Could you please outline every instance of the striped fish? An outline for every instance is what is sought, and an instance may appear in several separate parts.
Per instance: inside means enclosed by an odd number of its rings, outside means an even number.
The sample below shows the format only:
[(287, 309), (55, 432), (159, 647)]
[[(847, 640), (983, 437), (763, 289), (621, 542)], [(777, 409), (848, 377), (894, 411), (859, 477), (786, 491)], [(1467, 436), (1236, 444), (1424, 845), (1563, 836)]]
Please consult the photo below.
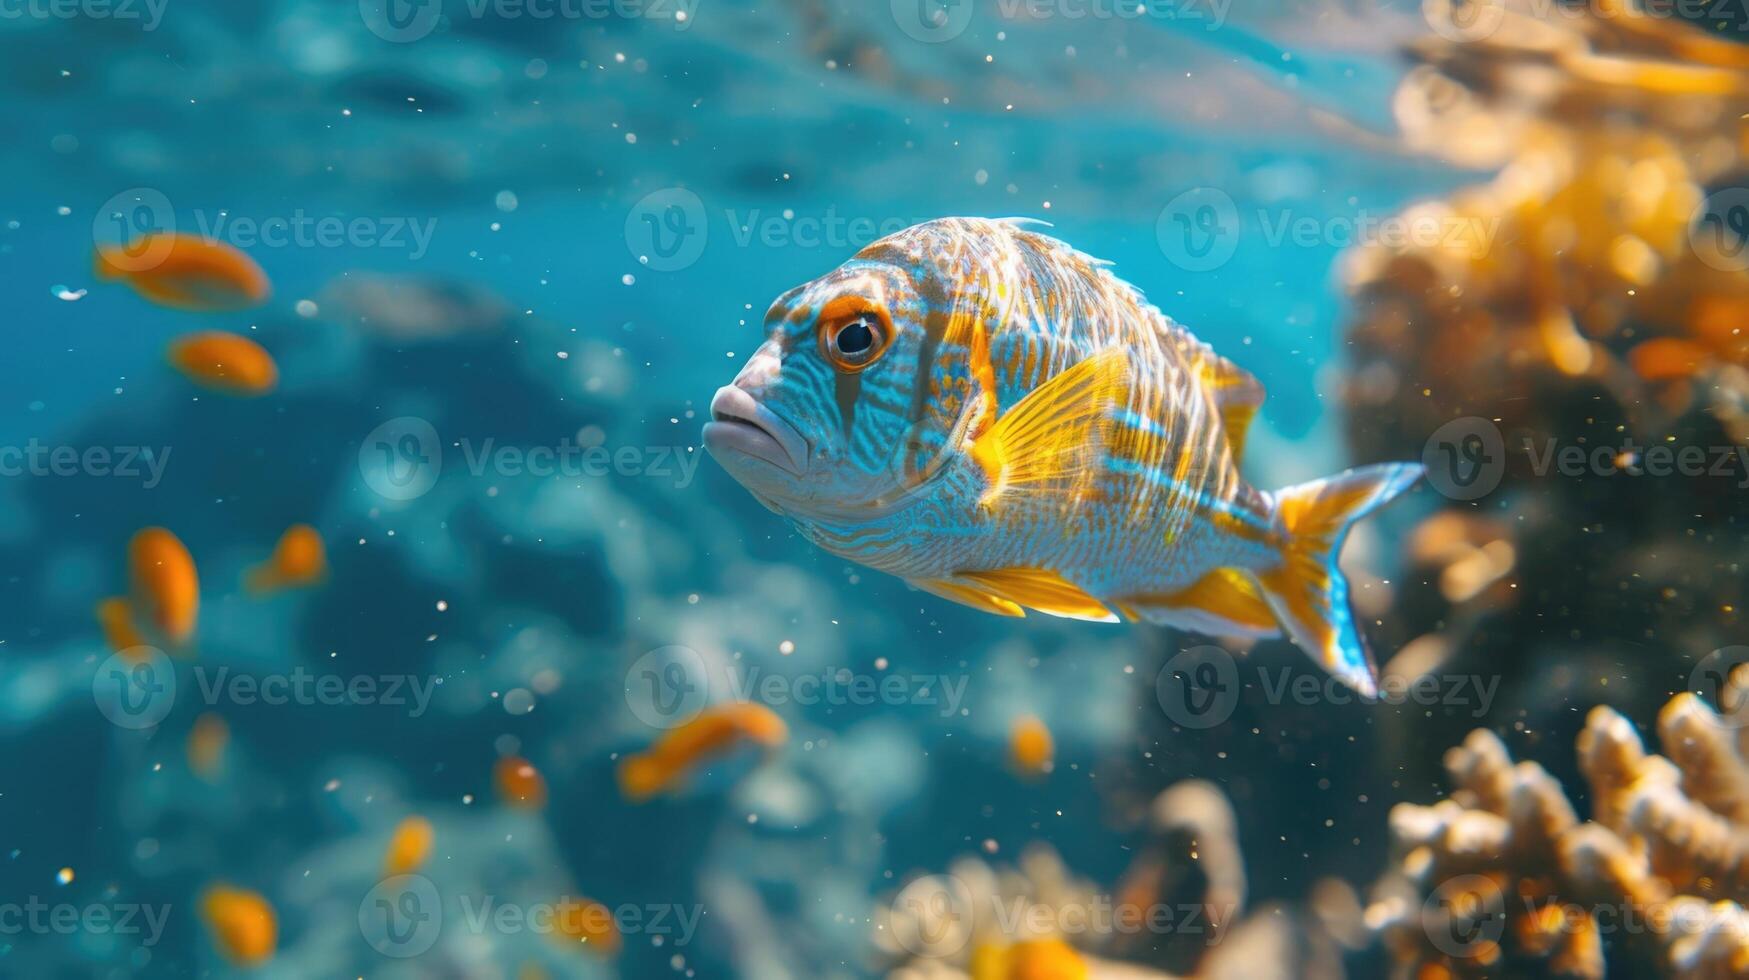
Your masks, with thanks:
[(922, 590), (992, 613), (1020, 617), (1027, 610), (1094, 621), (1142, 620), (1215, 636), (1288, 637), (1344, 682), (1369, 695), (1376, 692), (1374, 669), (1354, 621), (1336, 559), (1349, 526), (1414, 483), (1422, 469), (1413, 463), (1371, 466), (1271, 493), (1252, 488), (1238, 472), (1246, 431), (1265, 394), (1256, 380), (1165, 316), (1097, 261), (1019, 221), (947, 217), (876, 241), (834, 271), (779, 296), (764, 318), (768, 338), (713, 401), (703, 440), (710, 453), (758, 499), (833, 554), (894, 574)]

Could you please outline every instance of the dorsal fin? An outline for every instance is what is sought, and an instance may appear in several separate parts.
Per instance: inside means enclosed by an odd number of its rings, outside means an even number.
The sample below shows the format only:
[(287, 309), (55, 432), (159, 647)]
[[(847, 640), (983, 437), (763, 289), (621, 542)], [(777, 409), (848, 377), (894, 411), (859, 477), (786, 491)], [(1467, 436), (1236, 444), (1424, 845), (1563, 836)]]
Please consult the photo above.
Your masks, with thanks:
[(1234, 460), (1242, 459), (1245, 440), (1249, 427), (1264, 399), (1265, 391), (1260, 382), (1248, 372), (1204, 345), (1198, 361), (1198, 371), (1204, 384), (1208, 387), (1221, 414), (1223, 425)]

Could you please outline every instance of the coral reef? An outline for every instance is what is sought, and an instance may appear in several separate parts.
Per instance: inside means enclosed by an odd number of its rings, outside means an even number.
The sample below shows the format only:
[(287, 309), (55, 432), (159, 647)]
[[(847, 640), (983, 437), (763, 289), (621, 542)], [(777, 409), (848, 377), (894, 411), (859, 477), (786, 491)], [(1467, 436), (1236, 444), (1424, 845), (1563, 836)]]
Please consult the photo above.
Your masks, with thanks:
[(1119, 980), (1272, 980), (1339, 980), (1344, 974), (1336, 936), (1343, 935), (1343, 946), (1356, 944), (1358, 931), (1341, 927), (1345, 905), (1360, 915), (1352, 893), (1336, 882), (1322, 882), (1313, 904), (1319, 917), (1304, 917), (1276, 905), (1246, 913), (1247, 884), (1234, 813), (1225, 796), (1214, 785), (1192, 779), (1167, 788), (1151, 805), (1150, 840), (1112, 893), (1074, 875), (1050, 846), (1034, 845), (1023, 853), (1016, 868), (999, 869), (974, 856), (955, 860), (947, 874), (914, 877), (874, 914), (875, 943), (898, 963), (886, 975), (889, 980), (997, 980), (1040, 976)]
[(1588, 787), (1592, 818), (1583, 822), (1558, 781), (1536, 762), (1513, 762), (1499, 737), (1478, 728), (1444, 759), (1454, 788), (1450, 798), (1429, 806), (1398, 804), (1389, 821), (1399, 863), (1379, 885), (1365, 920), (1382, 938), (1401, 977), (1555, 976), (1601, 978), (1607, 974), (1696, 980), (1749, 975), (1749, 765), (1749, 667), (1737, 667), (1722, 689), (1722, 716), (1689, 691), (1673, 697), (1658, 716), (1657, 731), (1666, 755), (1648, 753), (1632, 723), (1610, 707), (1594, 708), (1578, 741), (1579, 766)]
[[(1346, 253), (1342, 275), (1353, 307), (1346, 333), (1350, 365), (1341, 382), (1349, 444), (1358, 460), (1422, 456), (1442, 510), (1411, 536), (1391, 615), (1382, 617), (1380, 648), (1405, 651), (1386, 674), (1477, 673), (1501, 679), (1501, 705), (1536, 731), (1565, 730), (1572, 720), (1550, 712), (1569, 698), (1613, 700), (1631, 713), (1648, 713), (1692, 661), (1740, 637), (1749, 449), (1749, 276), (1749, 186), (1742, 118), (1749, 112), (1749, 49), (1671, 16), (1617, 0), (1570, 8), (1511, 2), (1483, 5), (1467, 20), (1444, 0), (1429, 0), (1424, 11), (1437, 29), (1403, 48), (1411, 65), (1393, 100), (1403, 142), (1411, 151), (1461, 167), (1495, 171), (1486, 182), (1407, 207), (1397, 218), (1414, 234), (1370, 240)], [(1472, 721), (1447, 715), (1419, 734), (1445, 745)], [(1426, 756), (1403, 759), (1414, 776)]]

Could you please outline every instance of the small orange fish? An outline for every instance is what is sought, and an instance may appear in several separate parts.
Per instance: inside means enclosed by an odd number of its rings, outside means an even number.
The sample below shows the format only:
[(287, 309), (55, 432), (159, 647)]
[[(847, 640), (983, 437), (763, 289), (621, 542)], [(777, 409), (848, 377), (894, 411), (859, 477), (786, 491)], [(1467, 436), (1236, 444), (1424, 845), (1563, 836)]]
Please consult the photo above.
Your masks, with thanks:
[(1087, 965), (1076, 951), (1062, 940), (1053, 938), (1023, 941), (1008, 946), (986, 943), (974, 948), (969, 965), (971, 980), (1086, 980), (1090, 975)]
[(199, 583), (194, 561), (183, 543), (171, 532), (161, 527), (148, 527), (136, 533), (129, 545), (129, 565), (135, 608), (146, 625), (174, 645), (185, 645), (194, 633), (199, 609)]
[(782, 719), (764, 705), (745, 702), (736, 702), (710, 707), (691, 720), (665, 733), (645, 753), (629, 755), (621, 762), (618, 773), (622, 794), (631, 802), (641, 802), (682, 782), (687, 774), (704, 760), (728, 750), (739, 742), (749, 741), (769, 749), (780, 747), (788, 738), (788, 729)]
[(271, 291), (268, 278), (260, 266), (238, 249), (226, 243), (178, 233), (158, 233), (142, 237), (126, 246), (101, 246), (97, 252), (95, 269), (98, 279), (124, 281), (145, 299), (167, 307), (198, 312), (228, 311), (250, 308), (266, 301)]
[(1710, 351), (1698, 344), (1679, 338), (1663, 337), (1650, 339), (1639, 343), (1628, 352), (1628, 361), (1633, 370), (1642, 378), (1649, 381), (1668, 381), (1691, 377), (1702, 367), (1712, 364), (1715, 360)]
[(201, 898), (202, 914), (214, 936), (215, 946), (232, 964), (242, 967), (254, 967), (267, 962), (274, 954), (277, 943), (277, 919), (272, 905), (259, 893), (220, 884), (210, 887)]
[(398, 824), (393, 833), (385, 855), (384, 868), (385, 877), (412, 873), (422, 866), (432, 850), (434, 839), (434, 829), (429, 820), (416, 815), (407, 817)]
[(131, 605), (125, 598), (111, 597), (100, 601), (96, 608), (96, 616), (110, 647), (117, 653), (146, 645), (146, 640), (136, 626)]
[(547, 795), (545, 780), (534, 766), (525, 759), (515, 756), (506, 756), (499, 759), (495, 766), (494, 779), (500, 798), (508, 805), (522, 809), (538, 809), (546, 805)]
[(210, 780), (218, 771), (230, 739), (230, 728), (222, 717), (212, 712), (205, 712), (197, 718), (188, 738), (187, 755), (191, 770), (203, 778)]
[(209, 389), (237, 396), (252, 397), (267, 394), (276, 388), (278, 377), (277, 365), (271, 355), (256, 342), (246, 337), (221, 331), (204, 331), (181, 336), (171, 343), (168, 355), (170, 363), (191, 380)]
[(270, 559), (250, 569), (246, 577), (246, 586), (252, 592), (259, 595), (286, 589), (304, 587), (320, 583), (326, 577), (327, 567), (324, 544), (318, 531), (306, 524), (295, 524), (286, 530), (277, 543)]
[(1020, 773), (1027, 776), (1037, 776), (1051, 772), (1054, 758), (1054, 741), (1050, 731), (1041, 720), (1034, 716), (1028, 715), (1017, 719), (1011, 728), (1009, 750), (1011, 764)]
[(614, 956), (621, 950), (622, 941), (613, 912), (604, 905), (587, 898), (574, 898), (566, 896), (555, 906), (553, 937), (567, 945), (582, 944), (592, 950), (607, 956)]

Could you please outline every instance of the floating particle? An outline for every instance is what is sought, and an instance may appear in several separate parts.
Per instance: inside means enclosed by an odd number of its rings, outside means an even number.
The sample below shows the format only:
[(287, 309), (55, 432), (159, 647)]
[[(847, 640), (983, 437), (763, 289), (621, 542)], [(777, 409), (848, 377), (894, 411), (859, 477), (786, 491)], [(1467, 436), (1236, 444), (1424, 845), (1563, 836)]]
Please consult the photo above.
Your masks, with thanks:
[(88, 291), (82, 288), (75, 290), (63, 284), (58, 284), (51, 287), (51, 294), (60, 300), (67, 302), (75, 302), (85, 297)]
[(792, 640), (785, 639), (779, 643), (779, 651), (781, 655), (787, 656), (793, 653), (795, 649), (795, 645)]
[(535, 699), (531, 692), (523, 688), (515, 688), (505, 693), (502, 704), (506, 712), (512, 715), (522, 715), (533, 711), (535, 707)]
[(313, 318), (317, 316), (319, 312), (318, 304), (312, 300), (307, 299), (301, 299), (295, 304), (294, 309), (295, 313), (299, 316), (306, 319)]
[(635, 276), (629, 273), (622, 275), (621, 279), (622, 285), (630, 286), (635, 283)]
[(245, 254), (229, 244), (171, 232), (147, 234), (124, 246), (99, 247), (94, 270), (101, 280), (125, 282), (143, 297), (162, 306), (201, 312), (226, 311), (250, 308), (266, 301), (272, 291), (264, 270)]
[(271, 905), (260, 893), (214, 884), (201, 897), (202, 916), (213, 933), (214, 945), (227, 960), (240, 967), (253, 967), (267, 962), (274, 954), (277, 943), (277, 918)]
[(506, 756), (499, 759), (494, 769), (494, 780), (500, 799), (512, 807), (522, 809), (538, 809), (545, 806), (547, 798), (546, 781), (530, 762), (518, 756)]
[(221, 331), (203, 331), (178, 337), (171, 343), (168, 356), (171, 364), (191, 380), (209, 389), (238, 396), (251, 397), (270, 393), (277, 386), (278, 372), (274, 359), (261, 345), (246, 337)]
[(622, 794), (631, 802), (641, 802), (661, 792), (677, 787), (703, 761), (726, 752), (745, 741), (770, 750), (782, 746), (788, 737), (787, 725), (770, 709), (763, 705), (747, 702), (736, 702), (710, 707), (691, 720), (666, 732), (645, 752), (626, 756), (617, 771)]
[(198, 617), (199, 601), (198, 575), (191, 555), (176, 535), (163, 527), (148, 527), (136, 533), (129, 544), (129, 567), (134, 606), (145, 625), (174, 645), (184, 645), (193, 635)]
[(259, 595), (318, 584), (326, 578), (328, 568), (323, 541), (318, 531), (309, 524), (293, 524), (281, 535), (269, 560), (251, 568), (246, 574), (245, 583), (250, 592)]
[(383, 873), (388, 876), (413, 873), (424, 864), (432, 849), (434, 841), (434, 829), (430, 821), (419, 815), (406, 817), (396, 826), (386, 850)]
[(499, 210), (507, 213), (515, 211), (519, 204), (518, 196), (512, 191), (507, 189), (497, 192), (494, 199), (495, 207)]
[(56, 879), (57, 883), (63, 886), (69, 884), (74, 880), (75, 874), (73, 868), (69, 867), (62, 867), (56, 874)]
[(1036, 776), (1050, 772), (1054, 764), (1054, 740), (1047, 726), (1036, 716), (1027, 715), (1016, 719), (1010, 730), (1009, 753), (1011, 763), (1016, 770), (1025, 776)]

